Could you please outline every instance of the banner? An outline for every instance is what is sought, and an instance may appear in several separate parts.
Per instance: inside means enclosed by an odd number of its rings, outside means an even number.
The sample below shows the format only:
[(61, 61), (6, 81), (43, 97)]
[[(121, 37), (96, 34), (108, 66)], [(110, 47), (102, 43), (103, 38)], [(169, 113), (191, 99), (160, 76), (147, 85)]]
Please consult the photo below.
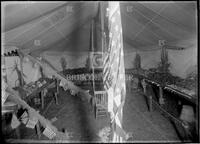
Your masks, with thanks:
[(20, 123), (15, 114), (13, 114), (11, 123), (11, 127), (14, 129), (18, 127), (20, 124)]
[(56, 134), (52, 129), (47, 126), (43, 132), (43, 134), (49, 138), (49, 139), (53, 139), (56, 135)]
[(126, 89), (125, 82), (125, 74), (124, 61), (123, 44), (122, 31), (121, 18), (120, 11), (119, 2), (108, 2), (109, 4), (109, 9), (108, 13), (109, 19), (108, 21), (109, 25), (109, 44), (108, 48), (106, 52), (108, 54), (104, 57), (103, 66), (103, 78), (104, 86), (108, 93), (108, 101), (109, 99), (108, 107), (111, 114), (112, 131), (113, 131), (112, 141), (115, 142), (121, 142), (126, 139), (126, 134), (123, 129), (122, 126), (122, 118), (123, 106), (125, 102)]
[(33, 119), (29, 119), (27, 125), (26, 123), (26, 127), (31, 128), (33, 129), (37, 123), (38, 121), (38, 119), (36, 118), (31, 118)]

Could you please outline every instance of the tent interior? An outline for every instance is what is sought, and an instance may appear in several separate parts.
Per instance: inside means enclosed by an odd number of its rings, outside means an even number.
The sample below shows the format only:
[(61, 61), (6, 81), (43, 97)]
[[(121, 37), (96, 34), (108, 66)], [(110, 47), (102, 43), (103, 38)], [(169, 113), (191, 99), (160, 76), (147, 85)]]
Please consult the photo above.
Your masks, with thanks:
[[(197, 3), (193, 1), (176, 2), (172, 1), (167, 2), (139, 1), (137, 2), (119, 2), (121, 18), (122, 32), (122, 37), (124, 56), (124, 66), (126, 77), (126, 100), (123, 113), (123, 128), (129, 135), (128, 141), (170, 141), (181, 142), (185, 141), (196, 142), (200, 140), (197, 138), (198, 132), (198, 114), (199, 106), (197, 102), (197, 9)], [(49, 69), (42, 72), (39, 60), (43, 59), (55, 70), (64, 77), (71, 75), (83, 74), (88, 68), (88, 58), (90, 62), (89, 68), (93, 69), (92, 66), (93, 60), (90, 55), (92, 53), (104, 52), (108, 45), (105, 41), (109, 41), (109, 15), (108, 2), (33, 2), (3, 2), (1, 11), (2, 15), (1, 19), (2, 51), (1, 56), (4, 62), (7, 78), (7, 85), (16, 91), (18, 87), (24, 87), (29, 84), (35, 84), (40, 79), (46, 76), (50, 80), (54, 79), (53, 72)], [(50, 92), (46, 89), (47, 96), (44, 97), (44, 108), (39, 107), (42, 102), (35, 93), (33, 100), (27, 101), (31, 107), (39, 111), (45, 120), (56, 118), (55, 122), (47, 122), (57, 128), (60, 133), (56, 133), (55, 137), (60, 134), (63, 128), (67, 129), (64, 134), (72, 132), (72, 139), (68, 134), (66, 140), (77, 141), (106, 141), (99, 138), (98, 132), (102, 130), (106, 131), (105, 126), (109, 127), (110, 123), (109, 116), (100, 118), (93, 118), (94, 114), (89, 110), (87, 101), (81, 102), (72, 96), (72, 92), (66, 91), (58, 85), (59, 92), (58, 97), (55, 96), (58, 101), (58, 105), (54, 104)], [(44, 121), (40, 122), (39, 127), (36, 123), (37, 133), (25, 124), (20, 123), (16, 128), (5, 127), (4, 132), (5, 138), (9, 140), (19, 140), (28, 139), (39, 140), (52, 139), (44, 134), (47, 134), (45, 127), (42, 135), (39, 129)], [(85, 90), (89, 90), (91, 95), (95, 97), (94, 80), (88, 83), (73, 81), (72, 82), (80, 88)], [(166, 65), (165, 82), (163, 85), (163, 73), (159, 72), (159, 68), (162, 67), (163, 61)], [(146, 98), (143, 93), (144, 88), (142, 82), (146, 78), (147, 90), (149, 93)], [(152, 105), (148, 95), (153, 96), (154, 103)], [(13, 130), (17, 133), (16, 136), (11, 134)], [(65, 107), (65, 111), (59, 112), (63, 107)], [(163, 94), (159, 94), (161, 86)], [(14, 115), (12, 110), (12, 115), (11, 126)], [(164, 103), (159, 101), (164, 97)], [(102, 36), (106, 40), (102, 43)], [(20, 80), (23, 79), (22, 86)], [(81, 110), (72, 110), (77, 108)], [(19, 96), (22, 94), (18, 92)], [(162, 111), (165, 110), (167, 114)], [(99, 64), (97, 59), (96, 63)]]

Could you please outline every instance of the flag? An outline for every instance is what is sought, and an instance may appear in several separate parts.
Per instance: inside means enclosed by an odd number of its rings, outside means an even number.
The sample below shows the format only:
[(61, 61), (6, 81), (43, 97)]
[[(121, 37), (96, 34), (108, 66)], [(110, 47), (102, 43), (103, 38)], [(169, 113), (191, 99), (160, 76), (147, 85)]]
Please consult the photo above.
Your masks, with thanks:
[(21, 119), (21, 120), (23, 124), (27, 124), (28, 120), (28, 113), (26, 111), (22, 114)]
[(123, 129), (122, 126), (122, 118), (123, 106), (125, 102), (125, 93), (126, 95), (125, 86), (125, 79), (124, 60), (123, 47), (122, 28), (120, 11), (119, 2), (109, 2), (108, 6), (109, 6), (108, 16), (109, 30), (109, 43), (108, 48), (105, 52), (106, 54), (103, 61), (103, 81), (105, 89), (108, 91), (108, 109), (111, 114), (111, 119), (113, 135), (113, 139), (111, 139), (115, 142), (120, 142), (126, 139), (126, 134)]
[(18, 127), (20, 124), (20, 123), (15, 114), (13, 114), (11, 123), (11, 127), (14, 129)]
[(27, 125), (26, 123), (26, 127), (31, 128), (33, 129), (37, 123), (38, 121), (38, 119), (33, 117), (32, 119), (29, 119)]
[(56, 136), (56, 134), (51, 128), (47, 126), (43, 132), (43, 134), (49, 138), (50, 139), (51, 139)]
[(8, 93), (6, 92), (7, 86), (8, 88), (7, 81), (6, 67), (5, 64), (5, 57), (3, 56), (1, 56), (1, 68), (2, 76), (1, 74), (2, 81), (1, 85), (2, 85), (1, 89), (1, 93), (2, 103), (1, 101), (2, 107), (4, 103), (8, 97)]
[(1, 93), (2, 91), (1, 95), (2, 99), (2, 103), (1, 103), (3, 107), (4, 102), (6, 101), (8, 97), (8, 92), (7, 94), (6, 90), (8, 86), (4, 79), (2, 81)]

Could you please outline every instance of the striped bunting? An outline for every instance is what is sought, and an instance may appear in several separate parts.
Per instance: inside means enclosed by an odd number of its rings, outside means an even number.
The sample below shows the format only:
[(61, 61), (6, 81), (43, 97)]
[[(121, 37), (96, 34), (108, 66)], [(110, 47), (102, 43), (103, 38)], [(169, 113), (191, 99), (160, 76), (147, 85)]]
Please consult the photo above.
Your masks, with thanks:
[(36, 118), (31, 118), (33, 119), (29, 119), (26, 125), (26, 127), (31, 128), (33, 129), (37, 123), (38, 121), (38, 119)]
[(21, 119), (21, 120), (23, 124), (27, 124), (28, 120), (28, 113), (26, 111), (22, 114)]
[(56, 135), (56, 134), (51, 128), (47, 126), (43, 132), (43, 134), (49, 138), (49, 139), (53, 139)]
[(13, 114), (11, 123), (11, 127), (14, 129), (18, 127), (20, 124), (20, 123), (15, 114)]
[(125, 101), (125, 97), (126, 93), (125, 88), (125, 75), (124, 64), (123, 45), (122, 32), (121, 17), (120, 13), (119, 2), (109, 2), (109, 45), (104, 58), (103, 65), (104, 66), (103, 71), (103, 78), (104, 86), (108, 92), (108, 98), (109, 102), (108, 105), (109, 109), (108, 110), (111, 114), (111, 119), (113, 135), (112, 141), (115, 142), (121, 142), (125, 140), (126, 138), (126, 134), (122, 127), (122, 114), (123, 108)]

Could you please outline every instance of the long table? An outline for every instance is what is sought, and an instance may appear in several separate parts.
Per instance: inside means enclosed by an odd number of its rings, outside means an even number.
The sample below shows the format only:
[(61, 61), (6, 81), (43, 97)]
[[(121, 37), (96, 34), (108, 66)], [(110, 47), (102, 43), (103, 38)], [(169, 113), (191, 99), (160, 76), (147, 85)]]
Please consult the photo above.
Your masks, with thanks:
[(18, 88), (19, 93), (21, 94), (23, 99), (26, 101), (28, 101), (33, 98), (40, 93), (41, 93), (42, 109), (44, 108), (44, 97), (43, 92), (44, 90), (55, 86), (55, 80), (54, 80), (47, 78), (44, 78), (37, 80), (40, 81), (40, 82), (44, 80), (46, 81), (46, 83), (40, 87), (36, 87), (30, 94), (27, 94), (27, 92), (25, 88)]
[[(188, 101), (194, 105), (197, 105), (197, 97), (198, 96), (194, 95), (193, 96), (183, 92), (179, 90), (166, 85), (162, 87), (163, 89), (168, 91), (171, 92), (175, 93), (176, 94), (181, 98), (186, 99), (184, 100)], [(156, 82), (147, 78), (145, 78), (145, 81), (149, 83), (158, 87), (159, 87), (162, 85), (158, 82)]]

